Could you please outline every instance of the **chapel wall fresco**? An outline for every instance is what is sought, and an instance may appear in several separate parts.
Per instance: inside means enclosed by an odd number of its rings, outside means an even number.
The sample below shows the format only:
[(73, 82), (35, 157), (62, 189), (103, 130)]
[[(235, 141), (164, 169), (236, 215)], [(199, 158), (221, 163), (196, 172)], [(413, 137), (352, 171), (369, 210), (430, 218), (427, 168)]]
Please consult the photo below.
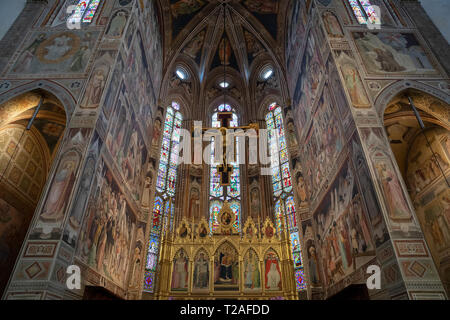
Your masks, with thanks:
[[(162, 74), (162, 48), (156, 4), (149, 1), (118, 0), (102, 2), (91, 24), (85, 25), (79, 30), (68, 30), (65, 24), (64, 1), (55, 1), (42, 8), (42, 19), (29, 28), (24, 41), (8, 63), (2, 75), (0, 97), (3, 102), (32, 86), (42, 87), (59, 97), (67, 112), (68, 128), (57, 153), (28, 235), (4, 298), (81, 299), (86, 285), (102, 286), (122, 298), (139, 298), (146, 245), (149, 194), (154, 185), (147, 178), (154, 176), (154, 172), (147, 172), (147, 167), (151, 153), (153, 121), (157, 114), (157, 100)], [(67, 290), (66, 285), (66, 268), (73, 264), (80, 266), (82, 274), (82, 290)], [(26, 293), (23, 288), (32, 289), (33, 293)], [(41, 289), (48, 282), (49, 288)]]
[(432, 255), (438, 269), (446, 290), (449, 290), (449, 280), (448, 249), (450, 245), (450, 218), (449, 214), (450, 196), (448, 181), (449, 181), (450, 169), (449, 145), (450, 137), (449, 131), (442, 128), (431, 128), (424, 133), (431, 138), (431, 147), (435, 150), (433, 155), (429, 149), (423, 136), (419, 136), (412, 142), (410, 154), (408, 154), (407, 183), (410, 195), (423, 231)]
[[(2, 265), (2, 276), (0, 280), (0, 289), (2, 293), (6, 286), (15, 263), (43, 189), (45, 185), (52, 161), (57, 153), (58, 147), (64, 135), (66, 115), (57, 98), (43, 90), (34, 90), (15, 97), (7, 102), (0, 105), (1, 120), (0, 125), (0, 177), (1, 227), (1, 236), (0, 241)], [(41, 103), (40, 112), (34, 120), (30, 130), (26, 130), (35, 106)]]
[[(378, 109), (380, 104), (378, 97), (383, 97), (389, 85), (402, 82), (404, 87), (412, 84), (446, 95), (448, 83), (445, 72), (398, 1), (377, 1), (382, 8), (382, 30), (371, 30), (358, 24), (350, 7), (342, 1), (320, 0), (311, 5), (310, 21), (303, 29), (302, 36), (305, 40), (305, 45), (293, 60), (286, 51), (288, 70), (295, 70), (293, 76), (287, 75), (292, 101), (292, 109), (299, 139), (301, 168), (308, 190), (308, 210), (299, 214), (303, 227), (303, 237), (307, 247), (304, 259), (308, 272), (312, 295), (318, 292), (317, 297), (328, 297), (338, 292), (351, 283), (364, 283), (367, 276), (363, 262), (346, 271), (361, 250), (354, 239), (365, 239), (363, 235), (370, 235), (366, 250), (372, 254), (372, 260), (366, 260), (382, 266), (382, 285), (385, 289), (369, 292), (372, 298), (397, 298), (418, 299), (430, 296), (443, 298), (445, 296), (406, 189), (383, 131)], [(363, 205), (347, 209), (352, 212), (362, 211), (367, 223), (352, 230), (351, 220), (341, 217), (339, 202), (334, 207), (330, 205), (344, 185), (342, 181), (349, 181), (356, 170), (354, 185), (360, 187), (355, 195)], [(335, 233), (340, 232), (343, 237), (334, 239), (330, 230), (329, 238), (324, 238), (319, 231), (322, 219), (335, 228)], [(332, 257), (345, 256), (345, 251), (351, 258), (346, 263)], [(425, 279), (431, 282), (426, 290), (418, 284)], [(334, 218), (318, 219), (329, 211)], [(353, 154), (353, 161), (345, 160), (347, 154)], [(345, 225), (338, 220), (346, 221), (349, 230), (345, 232)], [(408, 253), (413, 247), (421, 253)], [(393, 190), (398, 190), (398, 196), (393, 197)], [(371, 143), (376, 135), (379, 143)], [(287, 40), (287, 48), (294, 45)], [(341, 247), (336, 244), (333, 252), (332, 243), (339, 243)], [(317, 17), (321, 23), (312, 23)], [(423, 271), (418, 272), (417, 265)], [(340, 267), (333, 260), (339, 261)]]

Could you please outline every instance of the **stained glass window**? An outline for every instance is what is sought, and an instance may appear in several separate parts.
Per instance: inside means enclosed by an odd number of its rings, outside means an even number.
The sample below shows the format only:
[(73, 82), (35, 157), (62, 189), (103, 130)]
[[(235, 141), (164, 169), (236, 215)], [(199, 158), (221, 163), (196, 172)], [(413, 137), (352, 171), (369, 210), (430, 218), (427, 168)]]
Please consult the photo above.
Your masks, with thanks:
[(154, 277), (155, 273), (147, 270), (145, 270), (144, 275), (144, 285), (143, 290), (147, 292), (153, 292), (153, 287)]
[(297, 291), (302, 291), (307, 289), (306, 284), (304, 273), (304, 271), (303, 269), (299, 269), (295, 271), (295, 272), (296, 285)]
[(217, 201), (212, 201), (210, 204), (210, 223), (212, 231), (217, 229), (219, 225), (218, 216), (219, 213), (222, 208), (222, 201), (219, 201), (215, 200)]
[(88, 8), (84, 16), (83, 21), (84, 22), (86, 22), (90, 23), (95, 15), (96, 12), (100, 3), (100, 0), (92, 0), (90, 3)]
[(355, 15), (357, 19), (360, 24), (367, 24), (369, 20), (370, 24), (380, 24), (380, 20), (376, 12), (374, 7), (370, 2), (369, 0), (348, 0), (349, 3), (352, 8)]
[(152, 226), (150, 235), (144, 281), (144, 291), (153, 292), (154, 278), (158, 261), (159, 243), (161, 235), (161, 231), (173, 230), (174, 203), (179, 153), (179, 148), (181, 133), (181, 129), (183, 117), (179, 111), (180, 107), (178, 103), (174, 102), (167, 108), (165, 122), (162, 139), (160, 159), (156, 184), (156, 193), (153, 206), (152, 215)]
[[(214, 163), (214, 151), (215, 149), (214, 138), (211, 138), (211, 154), (210, 181), (210, 231), (213, 232), (217, 230), (218, 224), (217, 216), (223, 205), (224, 200), (228, 201), (232, 210), (235, 215), (235, 222), (233, 226), (237, 233), (240, 231), (241, 192), (240, 179), (239, 152), (239, 148), (236, 147), (236, 152), (235, 161), (229, 162), (233, 167), (233, 171), (230, 178), (230, 185), (225, 188), (220, 185), (220, 176), (216, 166)], [(237, 115), (231, 106), (227, 104), (223, 104), (218, 106), (212, 117), (212, 127), (216, 128), (220, 128), (220, 123), (218, 120), (218, 112), (232, 112), (233, 114), (230, 123), (231, 127), (238, 127), (238, 120)]]
[(269, 106), (269, 110), (265, 118), (268, 131), (268, 139), (271, 162), (272, 184), (275, 203), (274, 208), (275, 224), (277, 232), (281, 232), (283, 225), (287, 228), (290, 238), (291, 249), (294, 266), (297, 290), (305, 290), (306, 286), (303, 274), (303, 267), (302, 256), (296, 217), (296, 213), (289, 163), (289, 156), (288, 147), (286, 141), (283, 121), (282, 110), (275, 102)]
[(283, 192), (288, 193), (292, 191), (291, 177), (289, 167), (289, 159), (287, 146), (282, 116), (282, 112), (280, 107), (275, 108), (277, 104), (272, 104), (269, 108), (269, 112), (266, 116), (266, 124), (269, 131), (268, 134), (269, 148), (271, 159), (272, 183), (275, 197), (279, 197)]
[(81, 23), (79, 22), (87, 23), (91, 23), (101, 2), (100, 0), (80, 0), (76, 5), (76, 7), (74, 11), (70, 16), (68, 19), (69, 23)]
[(166, 191), (169, 196), (173, 197), (175, 193), (176, 178), (177, 172), (177, 168), (179, 153), (178, 155), (180, 140), (180, 133), (182, 122), (182, 116), (180, 112), (175, 110), (179, 109), (179, 105), (176, 103), (172, 103), (173, 108), (169, 107), (167, 110), (164, 128), (160, 159), (160, 164), (157, 177), (156, 188), (158, 192), (162, 193)]

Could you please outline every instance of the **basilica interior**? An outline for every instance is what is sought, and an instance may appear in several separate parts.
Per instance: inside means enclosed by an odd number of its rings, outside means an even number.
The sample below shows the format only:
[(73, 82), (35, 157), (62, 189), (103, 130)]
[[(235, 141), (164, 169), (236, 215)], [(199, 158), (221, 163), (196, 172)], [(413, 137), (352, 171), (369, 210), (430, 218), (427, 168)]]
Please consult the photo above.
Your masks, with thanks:
[[(450, 54), (449, 44), (417, 0), (51, 0), (28, 1), (0, 42), (0, 292), (3, 300), (176, 300), (180, 299), (303, 300), (447, 300), (450, 294)], [(241, 133), (228, 139), (230, 131)]]

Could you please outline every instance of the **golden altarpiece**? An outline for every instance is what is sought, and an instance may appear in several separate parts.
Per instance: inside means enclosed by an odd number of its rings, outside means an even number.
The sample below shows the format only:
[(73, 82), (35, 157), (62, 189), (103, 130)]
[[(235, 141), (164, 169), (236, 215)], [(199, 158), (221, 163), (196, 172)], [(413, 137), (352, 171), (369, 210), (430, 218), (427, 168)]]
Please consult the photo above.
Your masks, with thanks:
[(259, 299), (296, 299), (297, 296), (289, 237), (286, 231), (277, 233), (272, 222), (268, 218), (260, 229), (250, 216), (245, 223), (240, 234), (232, 227), (234, 222), (234, 214), (226, 201), (219, 214), (219, 226), (216, 231), (211, 232), (207, 222), (203, 217), (197, 225), (183, 218), (175, 232), (170, 232), (167, 227), (161, 240), (160, 266), (155, 287), (154, 299), (209, 299), (226, 298)]

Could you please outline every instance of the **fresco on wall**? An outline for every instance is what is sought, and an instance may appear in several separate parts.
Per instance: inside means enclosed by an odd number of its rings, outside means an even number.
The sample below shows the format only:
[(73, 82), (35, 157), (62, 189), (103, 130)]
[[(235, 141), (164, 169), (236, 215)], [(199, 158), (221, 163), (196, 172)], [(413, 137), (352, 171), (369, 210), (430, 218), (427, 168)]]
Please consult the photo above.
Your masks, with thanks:
[(297, 195), (297, 199), (299, 207), (304, 207), (308, 206), (309, 197), (308, 196), (308, 190), (306, 184), (304, 175), (300, 160), (300, 158), (293, 158), (292, 161), (293, 176), (295, 177), (295, 191)]
[[(437, 188), (434, 199), (427, 203), (425, 197), (422, 200), (423, 206), (417, 208), (418, 215), (423, 227), (427, 239), (430, 239), (432, 252), (434, 252), (438, 259), (438, 261), (442, 259), (442, 255), (448, 256), (444, 251), (444, 249), (448, 249), (450, 246), (450, 193), (448, 189), (443, 192), (441, 188)], [(445, 190), (446, 185), (442, 183)]]
[(389, 218), (392, 223), (403, 224), (405, 228), (408, 223), (413, 223), (413, 218), (409, 208), (406, 196), (403, 189), (393, 162), (389, 154), (389, 146), (384, 136), (382, 128), (363, 128), (361, 131), (362, 139), (369, 150), (371, 162), (376, 173), (378, 185), (384, 195), (385, 203), (389, 214)]
[[(3, 194), (5, 200), (10, 193), (10, 187), (13, 187), (13, 193), (19, 192), (21, 198), (20, 202), (34, 210), (40, 196), (46, 180), (48, 168), (48, 162), (45, 155), (45, 142), (38, 141), (33, 131), (25, 131), (26, 122), (22, 124), (10, 124), (4, 127), (0, 132), (0, 170), (2, 178), (0, 182), (10, 186), (8, 187), (4, 186), (0, 188), (0, 198)], [(55, 125), (55, 132), (59, 131), (60, 127)], [(47, 122), (50, 128), (53, 122)], [(49, 129), (49, 133), (54, 132)]]
[(334, 13), (327, 11), (325, 11), (322, 15), (322, 19), (323, 19), (326, 31), (329, 37), (336, 38), (343, 38), (344, 34), (340, 23), (337, 17)]
[(80, 74), (84, 73), (94, 50), (99, 35), (99, 31), (91, 31), (74, 30), (70, 31), (59, 32), (51, 31), (39, 31), (31, 33), (31, 40), (27, 42), (20, 54), (15, 64), (10, 71), (11, 74), (27, 74), (31, 75), (48, 74), (60, 74), (75, 73)]
[(334, 181), (330, 187), (322, 202), (313, 214), (314, 220), (317, 227), (317, 232), (318, 244), (320, 249), (325, 280), (325, 284), (328, 286), (334, 285), (371, 259), (375, 253), (371, 230), (366, 215), (366, 210), (362, 204), (361, 195), (358, 189), (354, 172), (350, 165), (350, 161), (347, 160), (339, 171)]
[(254, 35), (250, 32), (244, 29), (244, 37), (245, 37), (247, 53), (249, 67), (251, 64), (258, 55), (266, 51), (264, 47), (258, 39), (256, 39)]
[(107, 127), (107, 120), (109, 120), (114, 107), (115, 99), (117, 98), (119, 90), (118, 90), (122, 77), (122, 73), (124, 69), (124, 64), (121, 52), (119, 52), (116, 62), (115, 68), (108, 88), (105, 95), (104, 101), (102, 107), (102, 116), (105, 120), (105, 127)]
[(159, 92), (160, 87), (163, 73), (162, 67), (163, 65), (162, 40), (161, 36), (162, 32), (159, 25), (158, 18), (158, 13), (155, 5), (155, 1), (145, 1), (145, 14), (140, 16), (144, 19), (141, 30), (145, 30), (144, 35), (145, 44), (144, 46), (149, 58), (152, 62), (150, 65), (150, 73), (153, 86), (155, 92)]
[(65, 142), (65, 148), (59, 161), (52, 179), (50, 185), (42, 210), (36, 223), (32, 238), (49, 239), (56, 239), (60, 237), (61, 233), (61, 226), (73, 189), (76, 177), (81, 161), (81, 154), (84, 152), (91, 129), (84, 128), (70, 129)]
[(316, 41), (317, 48), (319, 52), (323, 53), (325, 49), (325, 44), (327, 44), (327, 38), (323, 27), (322, 26), (319, 15), (314, 15), (311, 24), (310, 32), (313, 33)]
[(87, 209), (86, 216), (77, 246), (77, 254), (82, 262), (123, 288), (125, 284), (128, 269), (131, 256), (132, 238), (136, 228), (136, 219), (130, 208), (125, 195), (111, 171), (102, 160), (100, 165), (101, 173), (96, 185), (92, 188), (97, 192), (97, 196)]
[(310, 195), (311, 199), (314, 199), (321, 186), (325, 179), (331, 171), (338, 156), (342, 150), (344, 143), (340, 131), (337, 118), (330, 103), (330, 94), (328, 86), (325, 86), (319, 99), (317, 108), (313, 118), (312, 124), (306, 135), (305, 145), (303, 149), (304, 155), (305, 173), (308, 180), (306, 184), (308, 185), (308, 189), (312, 191)]
[(334, 52), (336, 56), (336, 61), (343, 78), (344, 84), (349, 96), (352, 103), (355, 108), (370, 108), (371, 105), (359, 73), (357, 65), (355, 64), (355, 60), (351, 51), (335, 50)]
[(144, 167), (147, 157), (147, 151), (143, 137), (133, 109), (130, 106), (122, 90), (116, 104), (116, 109), (112, 119), (112, 125), (110, 130), (107, 135), (106, 144), (124, 179), (135, 200), (139, 201), (141, 196), (142, 188), (144, 181)]
[(224, 242), (217, 250), (214, 256), (214, 290), (219, 291), (237, 291), (239, 288), (239, 257), (238, 253), (234, 247), (228, 242)]
[(450, 132), (444, 129), (431, 129), (424, 132), (430, 141), (434, 154), (431, 152), (426, 143), (425, 137), (422, 135), (418, 135), (411, 147), (408, 155), (407, 170), (407, 183), (409, 184), (411, 196), (414, 198), (416, 195), (421, 193), (438, 178), (442, 178), (442, 171), (445, 173), (450, 174), (449, 167), (450, 169)]
[(203, 46), (206, 34), (206, 30), (203, 30), (197, 34), (184, 48), (182, 51), (184, 53), (190, 57), (198, 64), (200, 63), (201, 55), (201, 53)]
[(282, 276), (280, 266), (280, 262), (278, 256), (274, 250), (270, 249), (265, 255), (264, 261), (265, 273), (264, 272), (265, 279), (265, 283), (264, 281), (266, 291), (278, 291), (282, 290)]
[(138, 116), (146, 126), (146, 130), (150, 127), (152, 120), (152, 112), (156, 107), (156, 99), (152, 81), (149, 70), (149, 66), (143, 42), (140, 31), (138, 31), (133, 41), (127, 60), (125, 70), (125, 81), (127, 89), (127, 93), (132, 106)]
[(424, 132), (428, 138), (434, 154), (431, 151), (423, 135), (418, 135), (412, 143), (408, 153), (407, 164), (407, 181), (408, 189), (414, 204), (414, 206), (429, 244), (435, 260), (443, 262), (444, 258), (449, 255), (444, 252), (446, 248), (450, 247), (450, 191), (442, 173), (444, 173), (450, 182), (450, 166), (449, 147), (450, 135), (449, 131), (442, 128), (432, 128)]
[(64, 241), (74, 247), (76, 243), (78, 235), (87, 204), (92, 183), (95, 177), (95, 170), (97, 162), (103, 142), (102, 141), (96, 132), (95, 132), (88, 150), (87, 159), (80, 179), (80, 183), (73, 202), (73, 206), (70, 213), (68, 223), (64, 231), (63, 238)]
[(375, 74), (436, 74), (437, 72), (430, 61), (428, 56), (423, 47), (419, 42), (414, 34), (410, 33), (364, 32), (354, 32), (352, 34), (365, 67), (368, 73)]
[(318, 50), (315, 37), (312, 32), (310, 33), (308, 39), (304, 56), (301, 64), (301, 68), (294, 92), (293, 103), (293, 107), (296, 118), (300, 123), (298, 123), (297, 127), (299, 131), (299, 136), (301, 136), (301, 130), (309, 120), (311, 116), (311, 111), (324, 70), (323, 63)]
[(105, 37), (115, 39), (120, 39), (122, 36), (124, 32), (126, 25), (128, 17), (128, 12), (125, 10), (118, 10), (113, 14), (105, 33)]
[(244, 291), (261, 291), (260, 263), (258, 257), (256, 253), (253, 249), (249, 249), (244, 256), (243, 261), (243, 271)]
[(330, 90), (334, 98), (334, 100), (342, 125), (344, 132), (349, 132), (352, 128), (353, 120), (351, 116), (351, 110), (348, 103), (344, 88), (338, 73), (337, 68), (332, 59), (330, 58), (327, 63), (327, 68), (329, 76), (329, 84)]
[[(305, 34), (305, 29), (307, 21), (307, 17), (303, 1), (291, 1), (287, 16), (288, 18), (287, 24), (288, 28), (286, 40), (286, 52), (287, 70), (294, 70), (295, 65), (297, 60), (297, 56), (301, 48)], [(289, 84), (293, 84), (292, 83), (293, 72), (289, 72), (287, 75)]]
[[(59, 122), (55, 122), (47, 119), (40, 119), (38, 118), (34, 120), (33, 125), (36, 129), (38, 129), (43, 138), (44, 138), (49, 151), (50, 155), (53, 156), (56, 150), (59, 143), (64, 135), (65, 126)], [(40, 112), (44, 111), (47, 108), (41, 108)]]
[(131, 253), (133, 254), (132, 260), (133, 264), (132, 268), (130, 272), (130, 276), (129, 287), (133, 288), (138, 289), (142, 280), (141, 275), (141, 271), (144, 264), (143, 259), (143, 254), (146, 249), (145, 240), (145, 234), (146, 224), (142, 222), (138, 222), (137, 225), (136, 239), (134, 249)]
[(114, 63), (115, 51), (100, 51), (97, 56), (91, 75), (87, 83), (85, 93), (79, 108), (86, 109), (94, 109), (98, 107), (100, 103), (108, 78), (111, 68)]
[(194, 260), (193, 286), (193, 290), (204, 290), (209, 291), (209, 275), (210, 277), (209, 263), (210, 263), (208, 254), (204, 250), (200, 250), (197, 254)]
[(306, 251), (308, 260), (309, 280), (309, 284), (313, 287), (317, 287), (321, 285), (321, 276), (319, 266), (319, 259), (315, 243), (313, 227), (312, 226), (312, 219), (307, 220), (302, 222), (302, 229), (303, 237), (302, 237), (304, 245), (304, 251)]
[(389, 240), (389, 236), (382, 214), (377, 198), (374, 187), (367, 164), (359, 137), (359, 136), (356, 132), (352, 138), (349, 146), (359, 183), (361, 189), (362, 197), (367, 208), (368, 217), (372, 226), (374, 243), (378, 247), (386, 241)]

